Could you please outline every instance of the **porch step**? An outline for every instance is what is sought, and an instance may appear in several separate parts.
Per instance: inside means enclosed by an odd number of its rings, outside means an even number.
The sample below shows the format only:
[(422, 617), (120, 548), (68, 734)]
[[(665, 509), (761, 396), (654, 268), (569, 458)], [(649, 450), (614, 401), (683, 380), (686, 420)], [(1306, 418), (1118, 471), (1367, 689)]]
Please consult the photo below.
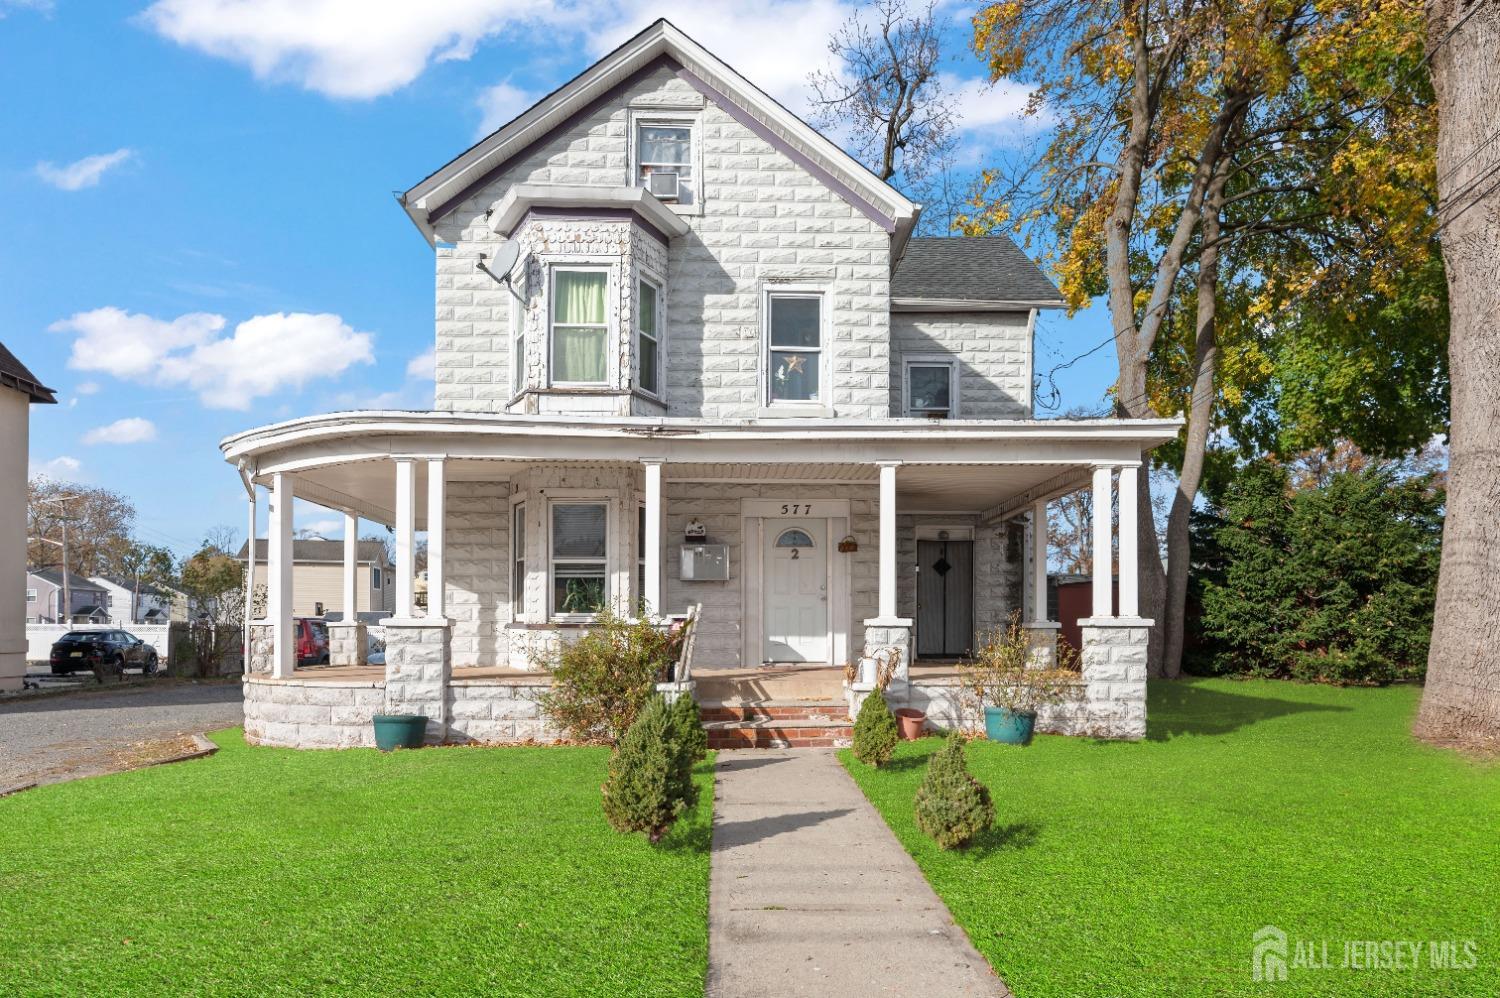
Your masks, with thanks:
[(774, 719), (768, 718), (748, 721), (705, 721), (703, 726), (707, 734), (709, 749), (785, 748), (790, 747), (846, 747), (852, 743), (852, 723), (847, 720)]
[(813, 722), (848, 721), (848, 704), (842, 700), (736, 700), (703, 700), (699, 702), (700, 713), (705, 726), (710, 722), (737, 722), (778, 721), (783, 723), (807, 721)]
[(776, 667), (693, 671), (700, 703), (716, 701), (731, 702), (826, 702), (842, 699), (844, 678), (842, 668), (820, 667)]

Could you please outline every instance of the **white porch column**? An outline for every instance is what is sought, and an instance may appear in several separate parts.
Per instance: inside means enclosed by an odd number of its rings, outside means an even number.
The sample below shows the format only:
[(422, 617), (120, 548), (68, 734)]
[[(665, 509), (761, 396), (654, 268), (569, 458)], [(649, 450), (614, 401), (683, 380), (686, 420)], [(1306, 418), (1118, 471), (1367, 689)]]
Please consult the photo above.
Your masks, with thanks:
[(430, 620), (443, 620), (443, 526), (448, 517), (447, 480), (442, 457), (427, 462), (427, 615)]
[(257, 561), (256, 543), (257, 525), (257, 487), (251, 481), (247, 498), (248, 516), (247, 541), (246, 546), (247, 558), (243, 615), (244, 625), (243, 670), (247, 674), (251, 671), (252, 655), (252, 627), (256, 619), (254, 611), (255, 573)]
[(343, 621), (354, 622), (357, 618), (358, 527), (359, 520), (356, 515), (346, 512), (344, 516), (343, 570), (342, 585), (343, 594), (342, 601)]
[(644, 493), (645, 507), (644, 552), (644, 592), (640, 595), (645, 604), (644, 613), (649, 616), (662, 617), (664, 612), (662, 593), (661, 525), (662, 509), (662, 462), (657, 459), (644, 460)]
[(1038, 500), (1033, 504), (1032, 515), (1032, 559), (1033, 573), (1032, 618), (1033, 622), (1044, 622), (1048, 620), (1047, 589), (1048, 537), (1047, 500)]
[(878, 616), (887, 621), (896, 617), (896, 567), (897, 563), (896, 538), (896, 475), (899, 462), (882, 462), (879, 466), (879, 571)]
[(1112, 469), (1108, 466), (1096, 466), (1092, 478), (1092, 512), (1093, 522), (1092, 553), (1092, 618), (1104, 618), (1113, 616), (1112, 584), (1112, 505), (1111, 501)]
[(1135, 618), (1139, 615), (1137, 515), (1137, 468), (1133, 466), (1122, 466), (1119, 471), (1118, 492), (1119, 520), (1118, 536), (1119, 552), (1119, 616), (1123, 618)]
[(268, 586), (268, 617), (273, 627), (273, 644), (272, 675), (278, 678), (291, 678), (296, 666), (296, 650), (293, 632), (293, 560), (292, 551), (294, 488), (289, 474), (273, 474), (269, 513), (267, 582)]
[(405, 620), (413, 618), (413, 558), (415, 547), (415, 466), (412, 458), (396, 458), (395, 543), (395, 562), (396, 584), (394, 617)]

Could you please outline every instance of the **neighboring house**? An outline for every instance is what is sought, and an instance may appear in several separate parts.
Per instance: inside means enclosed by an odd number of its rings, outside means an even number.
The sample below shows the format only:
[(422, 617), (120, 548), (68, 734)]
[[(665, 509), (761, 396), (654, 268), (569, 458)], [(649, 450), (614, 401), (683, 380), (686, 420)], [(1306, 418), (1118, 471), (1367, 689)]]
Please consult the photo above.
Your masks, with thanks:
[[(332, 613), (341, 617), (347, 612), (343, 598), (344, 543), (340, 540), (298, 539), (293, 542), (293, 580), (292, 613), (297, 616), (322, 616)], [(377, 541), (360, 540), (357, 549), (355, 592), (357, 612), (390, 611), (394, 609), (394, 582), (391, 565), (384, 545)], [(258, 591), (266, 585), (267, 539), (257, 539), (254, 584)], [(247, 548), (243, 544), (237, 556), (242, 563), (246, 558)]]
[(64, 605), (64, 573), (61, 568), (49, 567), (27, 570), (25, 577), (25, 595), (26, 621), (32, 623), (108, 623), (111, 619), (109, 608), (109, 594), (106, 588), (88, 578), (72, 573), (67, 573), (67, 597), (71, 602), (70, 608)]
[(29, 473), (29, 424), (31, 404), (55, 404), (54, 391), (44, 385), (0, 342), (0, 693), (20, 688), (26, 669), (27, 644), (24, 623), (29, 614), (22, 574), (27, 562), (27, 485)]
[[(1087, 717), (1070, 728), (1137, 738), (1144, 729), (1145, 628), (1135, 595), (1137, 474), (1145, 451), (1176, 437), (1178, 420), (1035, 420), (1032, 407), (1037, 310), (1063, 306), (1058, 290), (1008, 238), (913, 238), (920, 208), (665, 20), (657, 22), (399, 196), (410, 219), (435, 250), (436, 402), (432, 412), (335, 412), (252, 429), (222, 442), (224, 457), (271, 496), (269, 615), (251, 668), (292, 675), (289, 614), (305, 609), (291, 582), (293, 496), (391, 527), (396, 534), (395, 603), (385, 630), (388, 669), (402, 677), (387, 706), (435, 711), (446, 728), (451, 670), (472, 667), (533, 670), (541, 655), (589, 626), (603, 607), (671, 614), (702, 605), (695, 655), (698, 669), (804, 663), (839, 668), (899, 648), (903, 684), (912, 661), (962, 656), (1017, 609), (1045, 635), (1046, 499), (1092, 485), (1107, 553), (1118, 476), (1122, 616), (1109, 612), (1110, 555), (1102, 556), (1102, 608), (1084, 638), (1086, 661), (1111, 659), (1118, 683), (1091, 680)], [(420, 613), (413, 597), (417, 530), (427, 531), (428, 600)], [(437, 654), (444, 668), (420, 672), (426, 688), (405, 671)]]
[(107, 595), (107, 608), (111, 624), (122, 626), (145, 623), (167, 623), (171, 621), (186, 621), (189, 616), (188, 598), (185, 594), (161, 584), (142, 584), (138, 587), (132, 579), (115, 576), (94, 576), (89, 580), (104, 589)]

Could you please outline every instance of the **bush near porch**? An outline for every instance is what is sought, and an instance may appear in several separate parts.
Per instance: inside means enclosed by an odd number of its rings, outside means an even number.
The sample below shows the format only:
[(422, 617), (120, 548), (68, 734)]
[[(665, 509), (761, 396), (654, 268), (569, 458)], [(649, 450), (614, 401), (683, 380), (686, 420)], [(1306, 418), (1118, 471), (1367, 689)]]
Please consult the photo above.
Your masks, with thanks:
[[(248, 747), (237, 730), (213, 735), (222, 751), (207, 759), (41, 788), (0, 800), (0, 924), (9, 927), (0, 962), (0, 990), (8, 994), (326, 994), (701, 995), (706, 971), (708, 853), (711, 791), (656, 846), (608, 827), (598, 800), (609, 750), (598, 748), (433, 749), (382, 756), (371, 750), (312, 752)], [(700, 787), (711, 786), (711, 760), (695, 771)]]
[[(936, 738), (901, 745), (891, 765), (875, 771), (841, 752), (845, 766), (911, 854), (972, 941), (1018, 997), (1242, 995), (1365, 996), (1500, 994), (1500, 853), (1500, 762), (1477, 762), (1417, 744), (1408, 731), (1421, 691), (1415, 687), (1343, 688), (1262, 680), (1207, 679), (1151, 685), (1148, 739), (1139, 743), (1110, 743), (1044, 735), (1025, 750), (977, 740), (969, 744), (969, 768), (994, 794), (996, 822), (965, 851), (943, 851), (916, 827), (913, 802), (928, 756), (942, 746)], [(1265, 925), (1279, 926), (1294, 942), (1328, 940), (1330, 960), (1341, 961), (1344, 940), (1475, 940), (1480, 965), (1469, 971), (1292, 970), (1286, 982), (1271, 984), (1251, 980), (1252, 934)]]

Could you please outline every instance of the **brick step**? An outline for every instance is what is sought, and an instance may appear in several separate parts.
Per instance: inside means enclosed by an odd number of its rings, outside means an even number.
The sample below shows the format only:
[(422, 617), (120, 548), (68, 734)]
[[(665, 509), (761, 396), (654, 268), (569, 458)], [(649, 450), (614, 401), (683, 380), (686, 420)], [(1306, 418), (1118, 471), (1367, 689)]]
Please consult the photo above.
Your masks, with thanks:
[(850, 745), (852, 738), (852, 724), (846, 719), (812, 720), (766, 718), (746, 721), (705, 721), (703, 726), (707, 734), (710, 748), (839, 747)]
[(803, 702), (791, 701), (739, 702), (700, 703), (700, 713), (704, 722), (799, 721), (838, 721), (847, 723), (848, 707), (844, 701)]

